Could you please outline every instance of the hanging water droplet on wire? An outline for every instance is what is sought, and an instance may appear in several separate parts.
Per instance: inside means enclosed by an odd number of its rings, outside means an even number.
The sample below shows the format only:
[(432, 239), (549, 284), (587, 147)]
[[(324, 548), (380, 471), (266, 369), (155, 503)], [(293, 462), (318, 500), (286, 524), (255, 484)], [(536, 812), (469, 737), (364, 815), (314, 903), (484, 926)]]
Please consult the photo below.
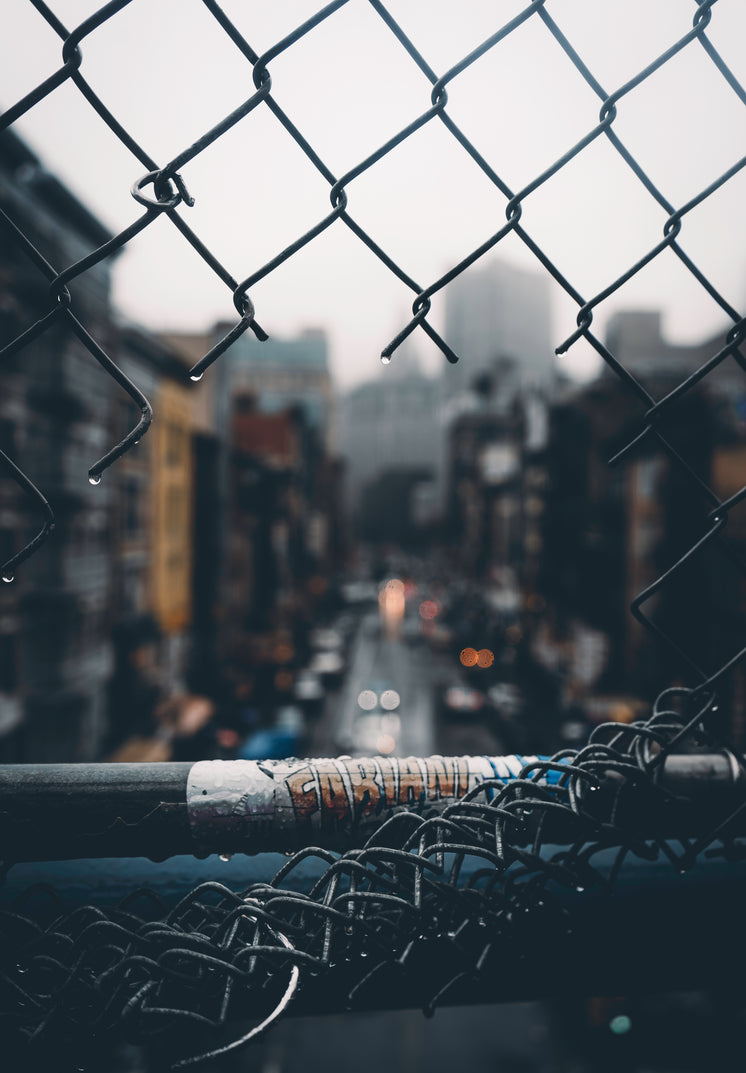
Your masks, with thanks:
[(386, 365), (390, 364), (391, 361), (391, 357), (387, 355), (383, 354), (380, 359), (382, 364)]
[(14, 581), (14, 575), (11, 573), (3, 573), (2, 578), (3, 582), (10, 584)]
[(190, 377), (191, 381), (196, 382), (200, 381), (203, 377), (203, 373), (198, 373), (194, 374), (191, 374)]
[(233, 854), (231, 853), (219, 853), (219, 859), (224, 862), (229, 862), (232, 860)]
[(101, 481), (101, 475), (90, 475), (89, 478), (89, 483), (94, 486), (97, 486)]

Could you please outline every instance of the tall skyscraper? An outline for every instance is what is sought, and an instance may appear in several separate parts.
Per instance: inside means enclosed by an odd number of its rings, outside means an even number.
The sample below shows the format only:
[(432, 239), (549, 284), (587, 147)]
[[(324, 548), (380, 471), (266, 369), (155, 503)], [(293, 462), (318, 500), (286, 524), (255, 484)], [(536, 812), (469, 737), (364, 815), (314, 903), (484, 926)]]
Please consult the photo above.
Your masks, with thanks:
[(458, 364), (445, 366), (441, 377), (444, 395), (450, 396), (468, 390), (476, 378), (486, 373), (495, 377), (498, 394), (500, 378), (508, 380), (519, 390), (531, 387), (544, 391), (551, 391), (555, 373), (555, 363), (551, 325), (550, 280), (547, 276), (510, 265), (498, 260), (492, 260), (482, 265), (474, 266), (455, 279), (446, 290), (446, 339), (459, 358)]

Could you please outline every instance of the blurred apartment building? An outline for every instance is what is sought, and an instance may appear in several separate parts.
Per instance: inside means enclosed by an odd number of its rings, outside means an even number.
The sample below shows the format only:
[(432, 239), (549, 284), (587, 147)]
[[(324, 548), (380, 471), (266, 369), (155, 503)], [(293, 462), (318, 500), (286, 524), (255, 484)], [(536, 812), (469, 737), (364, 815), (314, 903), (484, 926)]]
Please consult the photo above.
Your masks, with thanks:
[[(329, 365), (328, 342), (322, 329), (307, 329), (294, 338), (271, 338), (260, 343), (249, 330), (236, 340), (214, 368), (215, 384), (214, 404), (216, 420), (220, 423), (228, 422), (235, 396), (251, 394), (255, 398), (258, 411), (265, 413), (277, 413), (299, 406), (308, 429), (312, 429), (324, 449), (331, 450), (334, 442), (333, 390)], [(212, 334), (212, 342), (216, 343), (233, 325), (217, 324)]]
[(477, 407), (456, 417), (450, 425), (448, 444), (448, 505), (444, 534), (460, 572), (471, 579), (499, 581), (501, 585), (519, 589), (528, 598), (536, 591), (543, 547), (543, 517), (547, 487), (547, 403), (541, 396), (518, 392), (506, 408), (495, 404), (491, 379), (485, 376), (480, 380)]
[[(266, 705), (282, 699), (292, 686), (292, 666), (297, 662), (312, 615), (327, 597), (332, 576), (342, 569), (346, 552), (346, 528), (342, 514), (343, 468), (333, 454), (333, 399), (326, 337), (322, 331), (309, 330), (291, 339), (273, 339), (260, 344), (249, 332), (235, 342), (194, 390), (199, 410), (195, 446), (196, 475), (194, 542), (196, 568), (194, 576), (195, 617), (192, 683), (217, 698), (229, 709), (248, 704)], [(225, 335), (230, 326), (217, 324), (207, 339), (174, 333), (164, 337), (186, 357), (194, 361)]]
[(497, 259), (492, 259), (469, 268), (450, 283), (445, 292), (446, 323), (445, 338), (460, 360), (456, 365), (444, 365), (440, 378), (442, 399), (457, 409), (477, 378), (485, 374), (492, 378), (496, 403), (529, 390), (546, 396), (552, 393), (556, 379), (549, 278), (546, 274), (524, 269)]
[[(5, 760), (88, 760), (99, 754), (107, 733), (107, 686), (113, 665), (108, 626), (114, 567), (110, 522), (114, 491), (111, 480), (93, 489), (87, 482), (87, 468), (112, 445), (113, 393), (110, 380), (61, 317), (56, 319), (19, 353), (4, 359), (0, 400), (0, 446), (47, 496), (56, 516), (56, 531), (41, 551), (21, 567), (14, 582), (0, 588), (0, 755)], [(12, 133), (0, 135), (0, 208), (20, 227), (55, 271), (71, 265), (110, 238), (109, 233)], [(9, 228), (4, 227), (0, 259), (0, 346), (8, 343), (48, 313), (53, 304), (47, 280)], [(111, 260), (106, 260), (69, 284), (75, 314), (106, 350), (111, 347), (114, 335), (109, 300)], [(20, 549), (41, 527), (43, 517), (36, 503), (4, 473), (0, 485), (0, 542), (4, 559)]]
[[(301, 591), (322, 600), (330, 573), (342, 555), (342, 525), (337, 510), (342, 470), (330, 455), (331, 395), (325, 340), (319, 332), (267, 348), (261, 360), (275, 352), (275, 365), (229, 351), (199, 386), (189, 383), (187, 368), (211, 348), (214, 333), (156, 335), (118, 319), (110, 304), (110, 257), (69, 283), (73, 312), (96, 341), (151, 400), (156, 418), (142, 441), (111, 466), (95, 488), (88, 483), (87, 469), (137, 423), (139, 409), (100, 366), (60, 316), (4, 364), (0, 414), (0, 448), (44, 491), (56, 515), (56, 532), (0, 589), (0, 760), (10, 762), (166, 758), (180, 737), (199, 728), (232, 686), (220, 648), (231, 626), (230, 599), (240, 598), (244, 620), (292, 618)], [(56, 271), (69, 267), (112, 236), (16, 136), (0, 135), (0, 205)], [(0, 348), (50, 312), (49, 284), (11, 228), (5, 227), (0, 256)], [(4, 562), (38, 531), (44, 519), (37, 505), (8, 475), (0, 481), (0, 551)], [(253, 559), (250, 573), (225, 554), (231, 528), (241, 510), (253, 520), (243, 530)], [(273, 446), (275, 435), (259, 428), (265, 416), (294, 447), (278, 462)], [(258, 478), (261, 494), (246, 496), (238, 472)], [(253, 400), (257, 416), (245, 416), (246, 400)]]
[(349, 391), (339, 402), (339, 448), (346, 461), (350, 512), (357, 517), (359, 534), (363, 539), (402, 542), (420, 525), (427, 525), (440, 510), (435, 488), (439, 473), (442, 434), (438, 420), (438, 387), (436, 379), (425, 374), (413, 344), (408, 341), (397, 352), (390, 365), (381, 371), (377, 378), (365, 382)]
[[(698, 384), (693, 384), (661, 415), (659, 427), (667, 442), (687, 461), (688, 473), (649, 435), (618, 465), (610, 467), (607, 461), (644, 429), (644, 403), (608, 369), (590, 384), (566, 385), (556, 393), (507, 388), (499, 363), (475, 378), (469, 406), (451, 420), (448, 444), (448, 506), (444, 536), (461, 575), (515, 588), (520, 595), (524, 632), (536, 659), (561, 680), (564, 706), (594, 704), (607, 697), (632, 717), (638, 700), (648, 703), (666, 684), (695, 684), (735, 655), (746, 643), (746, 585), (741, 557), (746, 528), (744, 504), (735, 504), (721, 533), (643, 605), (642, 611), (688, 658), (690, 663), (634, 619), (629, 605), (712, 528), (707, 515), (715, 506), (699, 482), (707, 483), (722, 502), (742, 491), (746, 469), (746, 376), (737, 360), (729, 356)], [(724, 347), (726, 333), (690, 346), (670, 344), (663, 336), (658, 311), (620, 312), (609, 320), (606, 346), (657, 400), (665, 397)], [(746, 675), (739, 665), (721, 683), (721, 707), (735, 741), (746, 741)]]
[[(187, 680), (191, 659), (191, 629), (193, 621), (193, 520), (195, 488), (193, 396), (189, 389), (184, 362), (157, 337), (132, 324), (118, 329), (116, 358), (121, 369), (148, 397), (157, 416), (148, 432), (107, 474), (113, 486), (112, 518), (113, 586), (111, 603), (114, 668), (110, 693), (110, 745), (136, 735), (146, 740), (153, 732), (156, 714), (163, 703), (177, 697), (182, 708), (190, 703)], [(115, 400), (116, 436), (121, 439), (136, 423), (139, 409), (121, 392)]]
[[(666, 685), (677, 682), (693, 685), (714, 671), (740, 650), (746, 637), (746, 584), (739, 558), (746, 533), (746, 517), (740, 505), (730, 511), (727, 526), (641, 607), (644, 614), (677, 645), (686, 660), (637, 622), (629, 611), (632, 600), (679, 560), (712, 527), (707, 515), (715, 506), (698, 482), (706, 482), (722, 502), (742, 489), (746, 467), (746, 375), (732, 357), (682, 395), (661, 415), (659, 430), (691, 469), (688, 474), (650, 435), (619, 465), (610, 467), (607, 461), (644, 429), (644, 405), (610, 370), (591, 383), (571, 391), (552, 408), (547, 456), (548, 489), (541, 587), (563, 634), (571, 623), (581, 624), (603, 638), (607, 654), (596, 688), (650, 698)], [(635, 375), (654, 399), (663, 399), (725, 345), (725, 333), (694, 346), (671, 345), (662, 337), (659, 312), (635, 311), (616, 314), (609, 322), (605, 345)], [(745, 741), (746, 678), (740, 666), (721, 683), (721, 698), (735, 741)]]
[[(340, 404), (340, 449), (348, 461), (351, 505), (362, 521), (361, 536), (380, 541), (387, 525), (393, 541), (401, 540), (401, 532), (434, 536), (434, 524), (442, 525), (446, 539), (451, 539), (461, 523), (453, 512), (461, 501), (454, 498), (454, 444), (466, 437), (471, 422), (483, 450), (491, 441), (498, 444), (515, 435), (514, 408), (530, 397), (532, 437), (538, 428), (535, 409), (551, 397), (555, 384), (549, 281), (538, 274), (494, 260), (459, 275), (445, 290), (446, 340), (460, 358), (455, 366), (444, 362), (440, 374), (430, 378), (423, 372), (411, 339), (406, 342), (378, 378), (355, 387)], [(463, 510), (474, 516), (477, 504), (461, 503)], [(469, 485), (461, 478), (461, 497), (468, 494)], [(387, 496), (392, 505), (386, 518), (384, 504)], [(469, 542), (482, 540), (471, 534)]]

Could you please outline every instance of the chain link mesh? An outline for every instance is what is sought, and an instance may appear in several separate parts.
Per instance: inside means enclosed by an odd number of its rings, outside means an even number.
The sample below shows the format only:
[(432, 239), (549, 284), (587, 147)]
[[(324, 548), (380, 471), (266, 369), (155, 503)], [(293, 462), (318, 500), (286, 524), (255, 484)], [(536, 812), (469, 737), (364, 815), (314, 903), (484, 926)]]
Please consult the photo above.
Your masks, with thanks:
[[(129, 0), (111, 0), (70, 33), (42, 0), (30, 0), (62, 42), (62, 66), (0, 116), (3, 131), (64, 83), (72, 84), (144, 170), (131, 195), (144, 211), (134, 223), (72, 265), (53, 265), (1, 209), (0, 226), (7, 241), (19, 246), (49, 288), (48, 310), (0, 352), (6, 359), (60, 324), (77, 336), (89, 353), (136, 403), (142, 416), (135, 427), (88, 470), (93, 482), (148, 431), (151, 407), (77, 315), (68, 285), (165, 216), (233, 296), (237, 323), (189, 372), (194, 381), (246, 330), (265, 340), (250, 293), (256, 284), (331, 227), (345, 225), (413, 295), (411, 320), (381, 349), (384, 363), (416, 328), (426, 333), (451, 363), (458, 358), (428, 320), (433, 297), (510, 235), (519, 240), (577, 306), (577, 328), (556, 350), (562, 354), (583, 338), (640, 402), (640, 432), (613, 458), (614, 465), (653, 440), (692, 487), (692, 503), (701, 504), (702, 535), (633, 600), (633, 615), (684, 660), (697, 682), (695, 690), (666, 691), (645, 723), (600, 726), (577, 754), (558, 753), (562, 774), (556, 786), (541, 783), (542, 764), (511, 784), (488, 783), (436, 819), (392, 818), (363, 848), (338, 857), (310, 847), (288, 862), (272, 883), (234, 892), (218, 883), (203, 884), (169, 912), (141, 894), (108, 914), (92, 907), (68, 912), (51, 896), (46, 903), (33, 891), (0, 917), (3, 934), (0, 993), (7, 1036), (23, 1055), (30, 1049), (77, 1069), (112, 1035), (153, 1043), (178, 1066), (234, 1048), (281, 1013), (297, 989), (336, 988), (341, 1005), (353, 1005), (392, 972), (408, 980), (427, 942), (443, 943), (443, 977), (431, 982), (427, 1009), (493, 970), (497, 952), (525, 941), (527, 927), (545, 943), (564, 943), (565, 911), (556, 890), (611, 889), (630, 855), (667, 858), (675, 871), (690, 869), (705, 851), (738, 859), (742, 846), (728, 834), (727, 814), (700, 837), (671, 841), (625, 826), (621, 804), (626, 794), (661, 796), (656, 769), (671, 751), (719, 746), (710, 729), (718, 706), (714, 688), (746, 653), (743, 647), (716, 666), (702, 666), (698, 653), (684, 650), (645, 612), (648, 602), (719, 538), (731, 512), (746, 496), (746, 485), (723, 502), (664, 432), (668, 416), (691, 390), (726, 360), (746, 369), (742, 348), (746, 323), (681, 245), (688, 216), (746, 166), (746, 155), (681, 206), (669, 201), (621, 139), (614, 124), (627, 96), (684, 49), (701, 49), (742, 105), (746, 92), (707, 37), (717, 0), (694, 2), (692, 28), (626, 83), (609, 94), (553, 20), (550, 0), (534, 0), (450, 69), (438, 75), (382, 2), (369, 4), (432, 87), (428, 106), (399, 132), (343, 175), (334, 174), (273, 96), (272, 63), (352, 0), (331, 2), (260, 56), (214, 0), (203, 5), (246, 61), (256, 89), (240, 106), (164, 164), (149, 154), (108, 109), (86, 80), (83, 50), (87, 37), (126, 8)], [(599, 99), (599, 121), (550, 165), (519, 190), (512, 189), (448, 113), (448, 88), (478, 60), (530, 20), (540, 22)], [(272, 114), (328, 184), (331, 205), (314, 225), (260, 267), (243, 266), (234, 274), (211, 252), (187, 222), (191, 198), (181, 171), (228, 130), (262, 112)], [(505, 223), (444, 274), (422, 286), (356, 220), (348, 197), (354, 182), (427, 124), (441, 124), (504, 199)], [(581, 294), (532, 238), (529, 197), (599, 139), (605, 139), (667, 218), (660, 240), (596, 295)], [(663, 398), (657, 398), (593, 332), (594, 314), (607, 299), (655, 260), (673, 255), (733, 323), (723, 345)], [(37, 537), (2, 567), (7, 578), (38, 548), (53, 529), (54, 518), (42, 491), (1, 452), (6, 475), (37, 501), (45, 523)], [(307, 895), (288, 889), (297, 862), (310, 854), (328, 862), (328, 870)], [(587, 795), (611, 773), (619, 787), (603, 822), (586, 810)], [(570, 823), (571, 834), (560, 849), (549, 844), (545, 833), (558, 812)], [(478, 879), (461, 882), (462, 865), (474, 856), (485, 862)], [(617, 851), (611, 871), (595, 867), (596, 854), (612, 845)], [(235, 1022), (253, 1019), (237, 1036)]]
[[(245, 1044), (275, 1020), (298, 991), (306, 1011), (323, 992), (326, 1010), (420, 1003), (429, 1015), (441, 1003), (491, 995), (496, 980), (522, 972), (532, 976), (549, 951), (557, 966), (575, 956), (573, 918), (566, 897), (611, 896), (628, 860), (666, 861), (674, 873), (688, 873), (704, 855), (742, 861), (746, 849), (733, 824), (745, 806), (729, 807), (705, 830), (672, 838), (649, 834), (647, 816), (663, 813), (673, 795), (655, 777), (668, 754), (683, 747), (708, 750), (716, 744), (706, 726), (714, 701), (679, 687), (662, 693), (646, 723), (598, 726), (585, 747), (526, 765), (518, 780), (487, 780), (440, 814), (429, 818), (403, 812), (383, 824), (362, 848), (339, 855), (311, 846), (293, 855), (271, 881), (236, 891), (219, 882), (203, 882), (171, 910), (151, 891), (135, 891), (115, 911), (86, 906), (70, 911), (52, 889), (30, 889), (0, 914), (3, 956), (0, 962), (0, 991), (7, 1036), (20, 1053), (66, 1061), (70, 1068), (93, 1068), (114, 1039), (150, 1045), (168, 1068), (180, 1068), (214, 1058)], [(310, 858), (326, 867), (309, 892), (293, 889), (295, 868)], [(610, 778), (614, 788), (601, 809), (595, 806)], [(556, 784), (543, 779), (550, 772), (560, 773)]]

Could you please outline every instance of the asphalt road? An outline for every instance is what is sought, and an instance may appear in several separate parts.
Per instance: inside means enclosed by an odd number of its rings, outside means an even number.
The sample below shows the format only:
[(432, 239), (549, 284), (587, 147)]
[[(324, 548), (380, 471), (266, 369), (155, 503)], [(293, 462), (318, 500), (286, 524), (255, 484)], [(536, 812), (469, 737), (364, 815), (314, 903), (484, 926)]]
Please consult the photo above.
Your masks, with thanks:
[(357, 700), (360, 692), (374, 683), (387, 683), (399, 693), (401, 699), (398, 711), (401, 727), (393, 754), (398, 756), (417, 755), (426, 756), (436, 751), (436, 738), (433, 708), (433, 689), (435, 677), (428, 651), (420, 643), (410, 644), (386, 636), (377, 611), (371, 610), (363, 615), (351, 647), (347, 672), (342, 687), (326, 706), (323, 720), (314, 737), (314, 751), (316, 755), (339, 755), (340, 743), (354, 740), (356, 719), (360, 710)]
[(507, 750), (497, 733), (478, 720), (456, 719), (445, 722), (439, 720), (435, 702), (439, 686), (455, 677), (449, 655), (433, 650), (421, 640), (406, 640), (388, 636), (377, 610), (369, 610), (363, 615), (351, 645), (347, 671), (341, 687), (326, 698), (323, 715), (313, 729), (310, 751), (315, 756), (338, 755), (346, 750), (354, 735), (355, 717), (360, 711), (357, 700), (359, 693), (373, 682), (388, 682), (399, 692), (401, 731), (392, 754), (398, 756), (425, 756), (437, 753), (448, 756), (476, 754), (499, 755)]
[[(551, 1073), (568, 1068), (558, 1062), (559, 1051), (546, 1008), (535, 1002), (494, 1007), (442, 1008), (429, 1020), (419, 1010), (345, 1015), (322, 1018), (289, 1018), (275, 1027), (265, 1040), (236, 1058), (235, 1073), (309, 1073), (353, 1069), (358, 1073), (445, 1073), (493, 1070), (503, 1073)], [(318, 756), (339, 754), (338, 743), (349, 737), (358, 708), (357, 695), (375, 681), (389, 682), (400, 694), (401, 732), (393, 754), (400, 756), (502, 751), (498, 740), (477, 723), (440, 724), (434, 703), (438, 684), (449, 676), (447, 664), (421, 641), (409, 642), (387, 636), (376, 609), (364, 613), (351, 645), (347, 672), (340, 688), (327, 698), (323, 714), (314, 729), (311, 751)]]

